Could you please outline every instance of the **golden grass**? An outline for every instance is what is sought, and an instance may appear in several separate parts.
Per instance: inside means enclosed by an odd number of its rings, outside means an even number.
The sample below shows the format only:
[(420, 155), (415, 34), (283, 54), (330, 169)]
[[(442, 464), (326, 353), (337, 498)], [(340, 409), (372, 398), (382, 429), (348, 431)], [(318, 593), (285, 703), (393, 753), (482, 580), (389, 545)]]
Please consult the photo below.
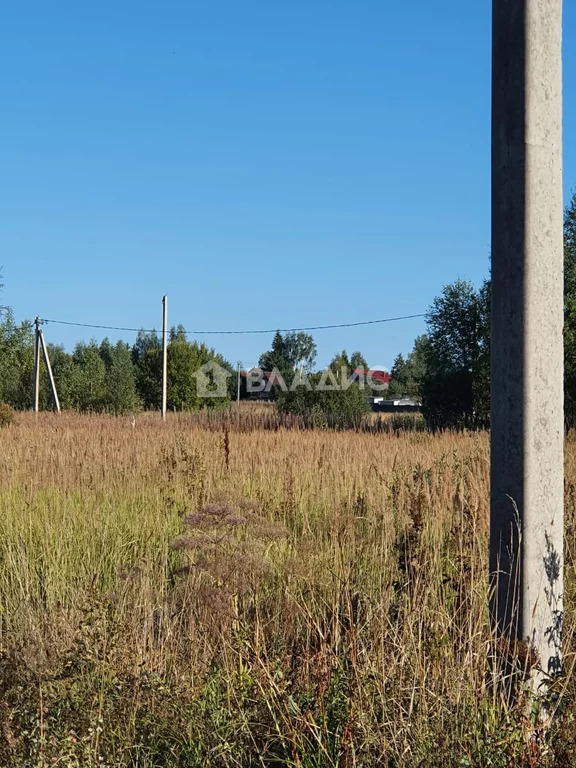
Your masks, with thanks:
[[(368, 433), (258, 428), (257, 419), (211, 421), (174, 415), (163, 425), (155, 415), (139, 416), (133, 429), (129, 418), (26, 414), (0, 432), (0, 648), (1, 652), (0, 765), (221, 766), (268, 765), (333, 766), (516, 765), (563, 764), (566, 738), (562, 724), (545, 744), (526, 745), (524, 711), (506, 706), (488, 685), (490, 635), (487, 616), (488, 444), (487, 434)], [(567, 442), (568, 551), (572, 551), (575, 443)]]

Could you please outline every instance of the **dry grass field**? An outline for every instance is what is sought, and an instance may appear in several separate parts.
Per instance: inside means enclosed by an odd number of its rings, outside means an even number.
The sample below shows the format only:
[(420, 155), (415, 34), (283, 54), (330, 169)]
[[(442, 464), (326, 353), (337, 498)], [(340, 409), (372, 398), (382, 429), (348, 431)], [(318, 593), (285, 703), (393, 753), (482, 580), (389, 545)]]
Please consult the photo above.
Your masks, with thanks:
[(258, 419), (220, 421), (173, 416), (163, 425), (156, 416), (125, 418), (25, 414), (0, 432), (0, 765), (8, 768), (91, 767), (301, 766), (305, 768), (367, 766), (566, 766), (575, 764), (573, 574), (576, 441), (566, 442), (567, 578), (566, 675), (554, 684), (551, 706), (557, 716), (547, 735), (529, 742), (530, 716), (526, 701), (507, 705), (490, 682), (490, 635), (487, 611), (488, 443), (487, 434), (430, 434), (418, 431), (345, 432), (258, 427)]

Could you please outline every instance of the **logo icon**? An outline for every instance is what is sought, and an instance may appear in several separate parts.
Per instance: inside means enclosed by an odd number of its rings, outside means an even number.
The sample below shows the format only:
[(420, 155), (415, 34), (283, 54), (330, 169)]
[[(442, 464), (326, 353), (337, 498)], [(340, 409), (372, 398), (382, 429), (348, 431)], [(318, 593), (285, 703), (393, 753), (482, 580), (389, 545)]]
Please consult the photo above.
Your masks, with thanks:
[(198, 397), (211, 398), (222, 398), (227, 396), (227, 380), (232, 374), (215, 361), (209, 361), (192, 374), (196, 379), (196, 389)]

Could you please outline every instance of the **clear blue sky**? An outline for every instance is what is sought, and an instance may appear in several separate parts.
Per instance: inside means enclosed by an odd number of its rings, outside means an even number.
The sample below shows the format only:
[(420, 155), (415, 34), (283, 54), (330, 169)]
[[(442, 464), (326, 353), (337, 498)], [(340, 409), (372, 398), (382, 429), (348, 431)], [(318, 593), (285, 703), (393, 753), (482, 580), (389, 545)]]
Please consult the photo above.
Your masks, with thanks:
[[(445, 284), (461, 276), (477, 284), (488, 274), (490, 230), (490, 0), (413, 0), (409, 3), (386, 0), (260, 0), (208, 2), (91, 1), (4, 3), (0, 13), (1, 183), (0, 264), (4, 264), (4, 302), (12, 305), (18, 319), (41, 317), (124, 326), (160, 327), (162, 293), (168, 293), (171, 323), (204, 329), (304, 326), (355, 321), (423, 312)], [(397, 352), (407, 352), (425, 324), (415, 320), (380, 326), (315, 333), (322, 365), (340, 348), (360, 349), (372, 364), (391, 364)], [(576, 8), (565, 2), (565, 194), (576, 186), (576, 99)], [(230, 360), (254, 364), (272, 337), (205, 337)], [(47, 325), (47, 339), (70, 348), (78, 339), (102, 338), (103, 332)], [(111, 339), (133, 335), (109, 333)]]

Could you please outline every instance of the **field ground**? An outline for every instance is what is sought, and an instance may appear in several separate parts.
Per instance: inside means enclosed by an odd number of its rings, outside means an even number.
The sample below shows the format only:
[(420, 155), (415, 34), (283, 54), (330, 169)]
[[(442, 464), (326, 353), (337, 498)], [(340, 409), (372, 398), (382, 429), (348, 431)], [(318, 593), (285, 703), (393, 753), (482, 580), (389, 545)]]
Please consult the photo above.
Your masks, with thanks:
[(557, 716), (545, 737), (527, 742), (530, 726), (526, 701), (507, 706), (490, 683), (490, 634), (487, 614), (488, 444), (487, 434), (429, 434), (421, 431), (357, 432), (261, 428), (257, 418), (203, 420), (173, 415), (165, 425), (156, 416), (125, 418), (25, 414), (0, 432), (0, 766), (8, 768), (122, 766), (138, 768), (248, 766), (350, 767), (355, 766), (576, 766), (574, 662), (574, 503), (576, 480), (576, 440), (568, 439), (566, 453), (567, 575), (566, 675), (554, 683), (551, 707)]

